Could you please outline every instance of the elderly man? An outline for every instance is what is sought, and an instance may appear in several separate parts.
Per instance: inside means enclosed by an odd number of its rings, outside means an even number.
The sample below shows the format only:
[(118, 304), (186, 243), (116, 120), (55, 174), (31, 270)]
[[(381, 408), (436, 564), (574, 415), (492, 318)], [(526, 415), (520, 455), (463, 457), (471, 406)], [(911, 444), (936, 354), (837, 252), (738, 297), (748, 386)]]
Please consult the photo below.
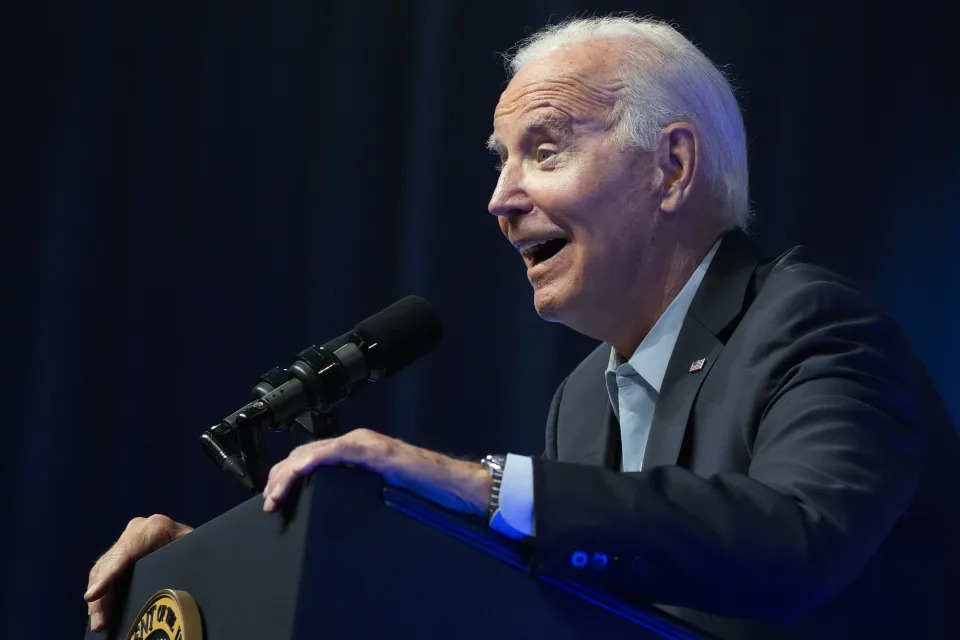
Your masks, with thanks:
[[(321, 465), (346, 463), (363, 466), (447, 506), (491, 518), (493, 527), (533, 544), (534, 569), (545, 575), (572, 578), (659, 606), (720, 637), (939, 637), (955, 625), (947, 617), (948, 592), (956, 592), (958, 509), (950, 491), (960, 489), (960, 441), (899, 329), (838, 276), (807, 262), (799, 249), (772, 260), (762, 260), (740, 229), (748, 220), (746, 143), (741, 117), (729, 83), (700, 51), (668, 25), (629, 18), (576, 20), (545, 29), (522, 44), (511, 63), (513, 75), (496, 108), (490, 146), (500, 157), (500, 176), (488, 208), (525, 263), (538, 314), (603, 342), (559, 386), (549, 411), (544, 456), (489, 456), (481, 463), (455, 460), (364, 429), (299, 447), (272, 469), (264, 495), (264, 511), (273, 511), (296, 479)], [(92, 570), (88, 594), (93, 627), (102, 627), (112, 581), (137, 558), (191, 530), (163, 516), (135, 520)]]

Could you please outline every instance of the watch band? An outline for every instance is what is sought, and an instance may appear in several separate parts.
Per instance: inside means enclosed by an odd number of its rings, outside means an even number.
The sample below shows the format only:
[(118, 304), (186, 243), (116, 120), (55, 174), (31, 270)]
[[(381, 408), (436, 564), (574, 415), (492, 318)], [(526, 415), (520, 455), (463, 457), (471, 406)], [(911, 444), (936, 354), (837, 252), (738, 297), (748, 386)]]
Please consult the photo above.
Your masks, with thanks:
[(488, 522), (492, 520), (493, 516), (499, 508), (500, 500), (500, 493), (506, 460), (506, 455), (487, 455), (479, 462), (492, 471), (492, 481), (491, 492), (488, 504), (487, 518)]

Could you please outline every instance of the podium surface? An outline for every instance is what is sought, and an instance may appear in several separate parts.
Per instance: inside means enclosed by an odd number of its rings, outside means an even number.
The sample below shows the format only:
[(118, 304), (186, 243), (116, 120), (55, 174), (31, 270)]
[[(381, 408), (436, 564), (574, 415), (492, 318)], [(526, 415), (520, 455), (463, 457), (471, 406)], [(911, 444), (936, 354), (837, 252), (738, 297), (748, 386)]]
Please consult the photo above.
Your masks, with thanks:
[(142, 606), (161, 588), (187, 591), (200, 609), (205, 640), (414, 637), (419, 639), (436, 638), (548, 637), (552, 639), (606, 637), (695, 639), (709, 637), (653, 607), (636, 607), (573, 584), (563, 584), (532, 576), (526, 570), (526, 547), (486, 528), (478, 519), (450, 512), (399, 489), (385, 487), (380, 477), (362, 470), (332, 467), (317, 469), (272, 515), (262, 512), (262, 499), (257, 495), (138, 562), (128, 577), (118, 585), (107, 633), (86, 632), (88, 640), (125, 638)]

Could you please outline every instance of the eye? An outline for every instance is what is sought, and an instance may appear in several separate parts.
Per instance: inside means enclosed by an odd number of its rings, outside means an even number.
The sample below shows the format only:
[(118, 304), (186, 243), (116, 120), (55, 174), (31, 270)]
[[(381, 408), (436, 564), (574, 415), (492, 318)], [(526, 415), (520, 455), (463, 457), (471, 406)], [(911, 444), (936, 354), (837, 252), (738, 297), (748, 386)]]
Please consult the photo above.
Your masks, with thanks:
[(502, 172), (505, 163), (503, 159), (501, 158), (496, 162), (494, 166), (494, 170), (498, 173)]
[(536, 158), (538, 163), (544, 162), (555, 155), (557, 153), (553, 150), (544, 148), (537, 149)]

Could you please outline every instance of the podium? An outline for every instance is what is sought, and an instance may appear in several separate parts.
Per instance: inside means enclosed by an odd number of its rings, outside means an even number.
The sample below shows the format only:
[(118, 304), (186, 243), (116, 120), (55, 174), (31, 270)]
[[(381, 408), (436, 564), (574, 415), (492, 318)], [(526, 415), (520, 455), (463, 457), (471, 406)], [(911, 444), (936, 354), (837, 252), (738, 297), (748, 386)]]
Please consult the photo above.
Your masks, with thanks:
[(447, 638), (470, 639), (549, 637), (553, 640), (580, 638), (665, 638), (690, 640), (710, 637), (655, 608), (632, 605), (573, 583), (551, 581), (528, 573), (526, 547), (487, 528), (478, 518), (450, 512), (406, 491), (385, 486), (379, 475), (337, 466), (317, 469), (271, 515), (262, 512), (262, 497), (255, 496), (171, 544), (141, 559), (117, 588), (107, 633), (86, 632), (87, 640), (126, 639), (132, 623), (153, 594), (162, 589), (184, 590), (194, 599), (201, 614), (204, 640), (298, 640), (318, 638)]

